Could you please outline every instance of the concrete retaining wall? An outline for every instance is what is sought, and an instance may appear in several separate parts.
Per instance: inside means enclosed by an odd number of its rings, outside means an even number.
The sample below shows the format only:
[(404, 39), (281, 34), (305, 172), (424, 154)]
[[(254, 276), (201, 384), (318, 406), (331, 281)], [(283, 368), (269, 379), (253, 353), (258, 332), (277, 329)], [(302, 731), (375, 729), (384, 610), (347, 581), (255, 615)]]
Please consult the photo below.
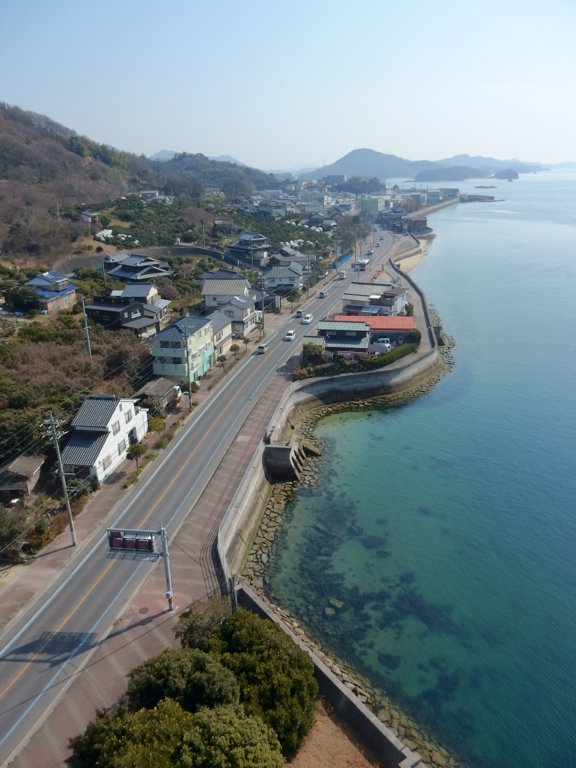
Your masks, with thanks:
[[(337, 377), (293, 382), (288, 386), (275, 411), (268, 430), (267, 439), (279, 442), (291, 433), (291, 420), (296, 420), (299, 408), (305, 409), (315, 404), (349, 401), (374, 395), (399, 391), (426, 377), (439, 366), (439, 353), (434, 342), (431, 351), (420, 354), (416, 353), (410, 361), (398, 364), (394, 367), (370, 372), (347, 374)], [(413, 768), (424, 765), (420, 756), (407, 748), (328, 668), (247, 586), (241, 585), (238, 591), (239, 603), (278, 624), (311, 656), (320, 690), (334, 708), (389, 768)], [(241, 573), (264, 512), (268, 495), (268, 487), (263, 460), (265, 447), (264, 441), (255, 452), (249, 468), (218, 529), (217, 547), (224, 574), (228, 582)]]
[[(439, 353), (435, 347), (428, 353), (411, 356), (411, 362), (380, 370), (294, 382), (288, 385), (276, 409), (269, 426), (267, 437), (273, 443), (280, 443), (290, 439), (291, 423), (297, 420), (300, 409), (322, 404), (350, 401), (402, 390), (428, 376), (439, 364)], [(263, 458), (265, 446), (263, 442), (255, 452), (245, 476), (219, 526), (217, 544), (219, 557), (227, 579), (240, 573), (262, 518), (268, 495), (268, 487)]]
[(424, 765), (420, 756), (410, 750), (362, 703), (354, 695), (303, 642), (287, 627), (249, 587), (242, 585), (237, 590), (238, 603), (256, 614), (277, 624), (290, 636), (299, 647), (309, 654), (313, 663), (315, 676), (321, 693), (330, 703), (334, 709), (354, 730), (365, 743), (369, 745), (370, 751), (389, 768), (413, 768)]
[(296, 419), (299, 408), (317, 405), (350, 401), (386, 394), (394, 393), (413, 385), (426, 378), (441, 364), (439, 354), (436, 347), (427, 353), (412, 355), (409, 362), (401, 363), (394, 367), (359, 373), (344, 374), (336, 377), (329, 377), (292, 382), (286, 389), (271, 420), (268, 433), (271, 441), (279, 442), (286, 438), (291, 421)]
[(269, 488), (264, 468), (263, 457), (265, 447), (263, 442), (256, 451), (251, 461), (250, 465), (219, 526), (217, 537), (217, 549), (222, 568), (227, 582), (234, 576), (242, 572), (243, 565), (257, 532), (267, 501)]

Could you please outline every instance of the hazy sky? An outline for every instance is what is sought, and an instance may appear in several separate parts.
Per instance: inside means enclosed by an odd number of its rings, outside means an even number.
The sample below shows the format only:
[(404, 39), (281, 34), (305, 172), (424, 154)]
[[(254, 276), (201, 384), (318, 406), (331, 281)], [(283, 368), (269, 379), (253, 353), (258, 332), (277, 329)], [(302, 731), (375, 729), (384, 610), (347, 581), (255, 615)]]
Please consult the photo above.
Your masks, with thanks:
[(89, 138), (146, 156), (165, 149), (216, 156), (226, 154), (260, 169), (291, 169), (329, 164), (354, 149), (364, 147), (410, 159), (438, 159), (461, 153), (552, 163), (576, 159), (576, 3), (572, 0), (319, 0), (163, 0), (101, 0), (95, 3), (59, 0), (3, 0), (0, 9), (0, 100), (47, 116)]

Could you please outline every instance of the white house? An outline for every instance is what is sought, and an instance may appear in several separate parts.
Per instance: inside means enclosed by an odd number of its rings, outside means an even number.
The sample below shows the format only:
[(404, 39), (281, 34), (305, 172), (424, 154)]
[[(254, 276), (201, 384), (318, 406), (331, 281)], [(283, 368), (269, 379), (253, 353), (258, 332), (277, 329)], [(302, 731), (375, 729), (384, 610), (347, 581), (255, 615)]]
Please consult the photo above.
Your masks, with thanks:
[(86, 399), (71, 423), (72, 431), (69, 439), (61, 454), (65, 473), (81, 478), (95, 478), (101, 482), (108, 478), (125, 459), (129, 444), (141, 441), (148, 429), (147, 411), (137, 405), (137, 399), (119, 398), (113, 395), (95, 395)]
[(249, 282), (245, 278), (223, 279), (206, 277), (203, 282), (202, 289), (202, 296), (205, 308), (209, 311), (215, 308), (219, 308), (230, 301), (234, 298), (248, 299), (253, 292)]
[(217, 310), (209, 316), (212, 324), (213, 334), (214, 358), (216, 362), (219, 356), (228, 354), (233, 343), (232, 318)]
[(407, 302), (407, 293), (406, 289), (396, 286), (391, 283), (353, 283), (349, 285), (342, 297), (344, 314), (361, 314), (362, 308), (371, 307), (375, 313), (382, 315), (399, 315), (403, 310)]
[(298, 291), (302, 289), (303, 283), (303, 266), (295, 262), (291, 262), (287, 265), (283, 266), (275, 266), (263, 273), (264, 288), (268, 291)]
[(256, 326), (262, 315), (261, 311), (256, 310), (253, 301), (248, 299), (238, 297), (234, 297), (227, 303), (220, 306), (219, 311), (231, 320), (233, 338), (240, 338), (244, 337), (252, 331)]

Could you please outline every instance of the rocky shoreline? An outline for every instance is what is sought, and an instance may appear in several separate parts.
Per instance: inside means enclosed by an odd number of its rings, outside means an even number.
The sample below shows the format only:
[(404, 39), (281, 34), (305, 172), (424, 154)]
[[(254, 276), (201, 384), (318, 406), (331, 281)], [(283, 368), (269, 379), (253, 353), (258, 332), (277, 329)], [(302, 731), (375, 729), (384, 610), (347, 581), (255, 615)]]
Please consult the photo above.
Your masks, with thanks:
[[(266, 598), (267, 584), (266, 574), (273, 560), (277, 534), (283, 519), (286, 506), (292, 501), (298, 489), (314, 486), (318, 480), (316, 465), (318, 459), (310, 458), (304, 468), (299, 482), (279, 483), (272, 486), (263, 517), (244, 568), (243, 577), (268, 605), (270, 609), (310, 648), (359, 700), (371, 709), (378, 718), (383, 723), (410, 749), (417, 752), (431, 768), (461, 768), (461, 764), (437, 743), (423, 734), (421, 729), (388, 698), (384, 692), (375, 689), (363, 678), (340, 661), (335, 660), (334, 655), (311, 638), (295, 618)], [(410, 402), (428, 392), (454, 365), (453, 353), (454, 340), (442, 333), (442, 344), (439, 348), (442, 360), (442, 368), (424, 381), (401, 392), (370, 398), (312, 408), (299, 415), (298, 421), (294, 426), (294, 438), (309, 445), (309, 456), (321, 456), (323, 447), (321, 440), (314, 435), (315, 427), (320, 420), (331, 414), (347, 411), (399, 406)], [(437, 313), (431, 309), (432, 320), (437, 327), (441, 326)]]

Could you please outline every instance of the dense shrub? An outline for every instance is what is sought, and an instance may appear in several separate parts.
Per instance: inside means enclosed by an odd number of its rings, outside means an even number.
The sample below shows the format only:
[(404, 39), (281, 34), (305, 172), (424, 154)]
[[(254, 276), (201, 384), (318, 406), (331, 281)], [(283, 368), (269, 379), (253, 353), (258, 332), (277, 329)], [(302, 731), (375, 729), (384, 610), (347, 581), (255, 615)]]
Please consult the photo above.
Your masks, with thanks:
[(65, 761), (70, 768), (178, 768), (282, 768), (283, 761), (279, 743), (272, 729), (265, 725), (259, 718), (247, 715), (240, 706), (223, 706), (212, 709), (204, 708), (195, 714), (188, 713), (175, 701), (165, 698), (152, 709), (143, 708), (133, 713), (123, 706), (99, 713), (83, 734), (70, 740), (72, 755)]
[[(418, 347), (418, 343), (409, 343), (393, 348), (390, 352), (369, 357), (357, 357), (351, 358), (337, 357), (331, 362), (305, 366), (295, 367), (292, 372), (293, 381), (320, 376), (334, 376), (346, 373), (354, 373), (369, 370), (375, 370), (386, 366), (416, 351)], [(415, 332), (419, 336), (419, 330)]]
[(178, 634), (184, 646), (195, 637), (217, 655), (223, 664), (234, 672), (240, 684), (241, 701), (248, 713), (258, 716), (274, 729), (285, 755), (293, 755), (312, 726), (314, 705), (317, 694), (317, 687), (310, 658), (274, 623), (261, 619), (245, 610), (240, 609), (224, 617), (209, 634), (198, 628), (198, 623), (204, 628), (207, 623), (200, 613), (190, 613), (181, 620)]
[(198, 649), (183, 648), (175, 650), (169, 648), (130, 672), (127, 693), (129, 709), (152, 708), (163, 698), (170, 698), (178, 702), (186, 711), (194, 712), (202, 706), (213, 707), (220, 705), (238, 703), (240, 695), (238, 682), (233, 673), (212, 656)]

